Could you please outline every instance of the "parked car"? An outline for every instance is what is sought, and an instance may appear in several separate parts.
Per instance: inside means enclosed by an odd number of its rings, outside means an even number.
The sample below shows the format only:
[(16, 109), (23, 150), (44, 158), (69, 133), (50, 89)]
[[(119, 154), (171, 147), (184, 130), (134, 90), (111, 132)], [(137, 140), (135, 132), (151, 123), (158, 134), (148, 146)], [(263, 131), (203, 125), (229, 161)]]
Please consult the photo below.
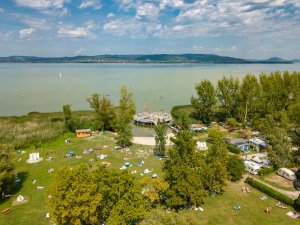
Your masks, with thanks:
[(293, 181), (296, 179), (295, 173), (292, 171), (286, 168), (281, 168), (277, 170), (277, 174), (283, 177), (288, 180)]

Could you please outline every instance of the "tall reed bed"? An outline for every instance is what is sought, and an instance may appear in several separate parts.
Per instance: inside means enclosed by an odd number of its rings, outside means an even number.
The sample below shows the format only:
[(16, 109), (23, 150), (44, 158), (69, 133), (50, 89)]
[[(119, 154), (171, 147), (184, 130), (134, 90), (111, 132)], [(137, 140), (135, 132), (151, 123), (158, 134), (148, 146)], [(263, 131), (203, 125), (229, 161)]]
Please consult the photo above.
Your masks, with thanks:
[[(51, 113), (40, 113), (34, 112), (24, 116), (0, 117), (0, 144), (9, 148), (14, 149), (18, 149), (27, 148), (31, 146), (38, 147), (44, 142), (55, 138), (66, 132), (65, 127), (64, 121), (64, 117), (63, 113), (59, 112)], [(91, 112), (87, 111), (78, 111), (73, 114), (75, 120), (78, 121), (78, 126), (84, 126), (80, 128), (89, 128), (91, 121), (93, 121), (93, 116)]]

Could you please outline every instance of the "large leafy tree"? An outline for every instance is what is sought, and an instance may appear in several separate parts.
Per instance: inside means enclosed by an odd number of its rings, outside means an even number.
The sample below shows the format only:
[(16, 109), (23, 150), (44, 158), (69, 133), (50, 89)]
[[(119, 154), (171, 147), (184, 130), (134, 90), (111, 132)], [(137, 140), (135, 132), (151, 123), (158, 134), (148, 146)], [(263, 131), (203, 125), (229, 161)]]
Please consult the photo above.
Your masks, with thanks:
[(219, 108), (219, 111), (221, 115), (223, 120), (225, 120), (229, 117), (232, 117), (236, 115), (239, 99), (239, 80), (231, 76), (231, 77), (228, 78), (224, 77), (220, 80), (218, 80), (216, 90)]
[(212, 138), (213, 142), (213, 144), (209, 149), (206, 156), (206, 168), (204, 176), (204, 183), (205, 187), (209, 193), (210, 194), (218, 194), (222, 192), (225, 185), (226, 185), (226, 181), (228, 177), (226, 166), (228, 161), (228, 152), (226, 146), (226, 144), (223, 139), (223, 136), (220, 132), (216, 131), (212, 132), (214, 133), (210, 133), (210, 138)]
[(195, 109), (197, 117), (203, 121), (205, 123), (210, 123), (213, 118), (217, 101), (216, 98), (216, 94), (215, 89), (212, 83), (208, 80), (204, 80), (197, 84), (196, 84), (195, 88), (197, 93), (196, 97), (192, 96), (191, 99), (191, 103)]
[(99, 217), (101, 212), (97, 210), (103, 199), (103, 194), (98, 191), (98, 187), (96, 178), (95, 174), (90, 172), (86, 166), (83, 165), (76, 169), (62, 168), (56, 173), (54, 178), (54, 182), (50, 185), (48, 193), (52, 196), (49, 200), (50, 210), (51, 215), (58, 224), (72, 224), (76, 225), (85, 224), (99, 224)]
[(256, 77), (253, 75), (249, 75), (249, 74), (244, 77), (244, 78), (242, 82), (239, 95), (241, 100), (240, 107), (241, 119), (246, 123), (249, 115), (254, 115), (254, 114), (259, 112), (261, 101), (260, 103), (261, 91), (262, 93), (261, 88)]
[(100, 217), (100, 221), (105, 221), (109, 224), (114, 225), (123, 225), (129, 224), (133, 222), (142, 220), (145, 216), (149, 208), (149, 204), (147, 200), (142, 196), (140, 186), (137, 185), (133, 176), (126, 171), (107, 170), (100, 168), (94, 172), (96, 172), (97, 176), (99, 191), (104, 196), (103, 200), (97, 209), (101, 212)]
[(164, 162), (163, 169), (165, 173), (165, 179), (170, 186), (169, 190), (166, 193), (166, 205), (173, 208), (178, 209), (187, 205), (201, 205), (204, 198), (207, 194), (203, 186), (203, 178), (204, 164), (203, 155), (195, 151), (195, 142), (191, 133), (190, 130), (180, 130), (176, 135), (174, 139), (172, 140), (175, 144), (174, 148), (170, 150), (169, 154), (169, 158)]
[(288, 133), (287, 133), (289, 122), (285, 112), (280, 112), (273, 115), (269, 114), (264, 118), (260, 119), (256, 126), (260, 130), (261, 134), (267, 138), (271, 144), (268, 148), (268, 154), (271, 159), (271, 162), (276, 169), (282, 167), (288, 166), (292, 160), (292, 156), (290, 151), (291, 145), (288, 140)]
[(51, 215), (58, 224), (100, 224), (105, 223), (111, 225), (123, 225), (142, 220), (146, 215), (149, 205), (148, 201), (142, 196), (140, 187), (136, 183), (133, 176), (124, 171), (107, 170), (103, 167), (91, 171), (84, 164), (78, 168), (68, 169), (70, 168), (64, 168), (58, 171), (55, 176), (53, 182), (50, 186), (48, 193), (51, 197), (49, 201)]
[(164, 198), (165, 194), (169, 187), (169, 184), (163, 180), (157, 177), (155, 179), (147, 177), (143, 177), (139, 182), (144, 188), (144, 196), (147, 197), (154, 207), (156, 204), (163, 203)]
[(154, 128), (156, 134), (155, 138), (157, 149), (158, 147), (156, 154), (162, 157), (163, 156), (165, 156), (166, 150), (166, 140), (167, 124), (158, 120), (158, 121), (155, 127)]
[(117, 112), (116, 130), (117, 132), (117, 140), (118, 144), (122, 146), (126, 146), (131, 144), (132, 134), (132, 129), (130, 125), (136, 112), (136, 106), (134, 101), (132, 92), (127, 89), (126, 87), (122, 86), (120, 89), (120, 97), (119, 106)]
[(4, 149), (3, 148), (0, 152), (0, 190), (1, 196), (6, 193), (9, 193), (11, 190), (14, 184), (15, 180), (15, 175), (14, 166), (12, 162), (12, 156), (9, 151), (10, 150)]
[(99, 129), (110, 130), (114, 128), (115, 114), (115, 109), (110, 99), (107, 95), (102, 95), (98, 93), (94, 93), (91, 97), (87, 98), (88, 103), (89, 101), (90, 107), (94, 110), (96, 119), (95, 122), (95, 129)]
[(229, 177), (230, 180), (232, 181), (236, 181), (242, 178), (242, 177), (245, 172), (245, 167), (242, 159), (239, 157), (235, 155), (230, 155), (228, 159), (227, 166), (227, 170)]
[(287, 167), (292, 161), (292, 156), (290, 151), (291, 147), (291, 145), (288, 140), (288, 136), (286, 131), (284, 128), (278, 127), (274, 127), (271, 134), (270, 133), (269, 138), (271, 145), (268, 149), (268, 155), (274, 168), (277, 169), (281, 167)]
[[(287, 115), (288, 115), (291, 126), (290, 134), (292, 138), (293, 144), (300, 146), (300, 118), (299, 114), (300, 110), (300, 101), (294, 104), (289, 106)], [(300, 152), (299, 149), (296, 155), (300, 156)]]

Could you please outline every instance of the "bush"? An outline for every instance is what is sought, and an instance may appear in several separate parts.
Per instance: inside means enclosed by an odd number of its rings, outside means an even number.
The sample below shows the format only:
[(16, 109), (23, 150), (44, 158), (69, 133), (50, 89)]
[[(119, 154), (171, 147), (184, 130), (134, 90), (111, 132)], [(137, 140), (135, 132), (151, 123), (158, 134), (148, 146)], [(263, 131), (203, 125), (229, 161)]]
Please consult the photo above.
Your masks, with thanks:
[(277, 191), (272, 188), (271, 188), (260, 182), (253, 179), (254, 178), (247, 177), (246, 181), (245, 182), (249, 184), (251, 186), (266, 194), (275, 199), (285, 204), (290, 206), (294, 206), (294, 200), (291, 198)]
[(236, 181), (240, 179), (243, 175), (245, 172), (245, 168), (243, 162), (243, 160), (239, 157), (235, 155), (230, 155), (228, 160), (227, 167), (227, 171), (231, 181)]
[(236, 148), (236, 147), (231, 145), (227, 145), (227, 148), (229, 152), (239, 155), (241, 151), (239, 150), (241, 149)]
[(264, 176), (272, 173), (273, 171), (274, 173), (274, 169), (272, 168), (263, 168), (261, 169), (260, 169), (258, 173), (260, 177), (261, 176)]
[(294, 202), (294, 206), (295, 210), (300, 211), (300, 193), (298, 197)]
[(226, 126), (227, 125), (230, 127), (235, 128), (239, 125), (238, 124), (235, 118), (227, 118), (226, 122)]
[(56, 122), (62, 122), (65, 120), (63, 118), (55, 117), (53, 117), (53, 119), (52, 117), (50, 121), (55, 123)]

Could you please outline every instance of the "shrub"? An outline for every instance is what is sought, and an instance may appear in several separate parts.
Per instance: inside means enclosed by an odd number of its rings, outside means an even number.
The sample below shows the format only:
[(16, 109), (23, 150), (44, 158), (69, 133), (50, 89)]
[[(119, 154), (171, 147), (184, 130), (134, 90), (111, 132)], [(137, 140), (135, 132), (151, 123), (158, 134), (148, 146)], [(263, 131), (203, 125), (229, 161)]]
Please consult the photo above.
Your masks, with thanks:
[(275, 171), (274, 170), (273, 168), (263, 168), (261, 169), (260, 169), (258, 173), (260, 177), (261, 176), (264, 176), (269, 174)]
[(226, 123), (228, 126), (234, 128), (238, 126), (238, 124), (235, 118), (227, 118)]
[(254, 178), (247, 177), (246, 181), (245, 182), (262, 192), (279, 201), (282, 202), (287, 205), (292, 206), (294, 205), (294, 200), (291, 198), (277, 191), (272, 188), (271, 188), (260, 182), (253, 179)]
[(227, 171), (231, 181), (236, 181), (240, 179), (243, 175), (245, 172), (245, 168), (243, 162), (243, 160), (239, 157), (235, 155), (230, 155), (228, 160), (227, 167)]
[(294, 206), (295, 210), (300, 211), (300, 193), (298, 197), (294, 202)]
[(236, 147), (231, 145), (227, 145), (227, 148), (229, 152), (239, 155), (241, 151), (239, 151), (241, 150)]
[(53, 119), (52, 117), (50, 121), (53, 122), (62, 122), (65, 120), (63, 118), (55, 117)]

